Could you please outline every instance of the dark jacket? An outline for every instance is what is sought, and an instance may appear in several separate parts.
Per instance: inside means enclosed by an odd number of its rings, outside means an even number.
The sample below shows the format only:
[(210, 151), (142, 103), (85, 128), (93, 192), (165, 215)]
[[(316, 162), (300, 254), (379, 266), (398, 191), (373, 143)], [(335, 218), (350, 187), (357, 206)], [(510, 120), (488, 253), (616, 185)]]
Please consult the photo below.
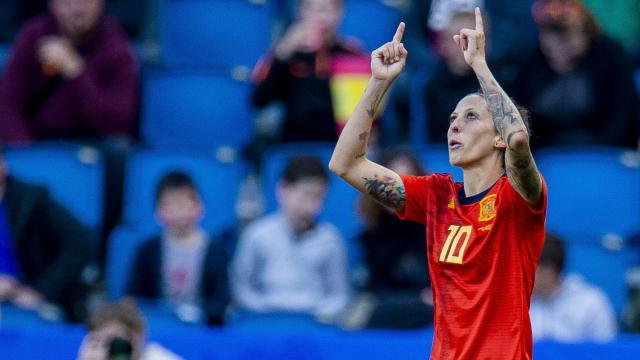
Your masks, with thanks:
[(45, 14), (32, 19), (25, 24), (14, 42), (0, 87), (0, 116), (2, 123), (0, 130), (0, 139), (8, 143), (53, 138), (101, 138), (112, 135), (131, 134), (137, 112), (139, 83), (138, 68), (128, 40), (114, 18), (106, 16), (101, 19), (92, 39), (76, 48), (84, 61), (84, 70), (76, 78), (67, 80), (58, 75), (46, 75), (37, 56), (38, 43), (43, 37), (60, 34), (55, 20), (51, 15)]
[(80, 274), (83, 269), (93, 258), (95, 250), (91, 238), (90, 232), (63, 207), (50, 198), (48, 191), (43, 187), (26, 184), (10, 176), (7, 181), (4, 199), (7, 213), (7, 220), (20, 270), (19, 280), (41, 293), (47, 300), (61, 305), (71, 319), (75, 319), (77, 314), (73, 308), (82, 297), (80, 295)]
[(330, 78), (331, 58), (337, 54), (349, 54), (359, 56), (363, 55), (355, 45), (347, 42), (343, 42), (335, 45), (330, 49), (319, 51), (315, 53), (294, 53), (288, 61), (283, 62), (270, 55), (261, 60), (254, 71), (256, 87), (253, 93), (252, 102), (255, 107), (261, 108), (275, 101), (282, 101), (286, 109), (286, 114), (283, 126), (282, 141), (287, 142), (316, 141), (325, 142), (333, 142), (337, 140), (337, 133), (330, 88)]
[(522, 64), (514, 90), (510, 95), (532, 112), (533, 139), (542, 146), (567, 145), (606, 145), (634, 147), (637, 143), (639, 119), (638, 115), (639, 105), (631, 61), (621, 46), (610, 38), (605, 36), (592, 42), (590, 48), (572, 75), (560, 76), (551, 69), (539, 48), (529, 55)]
[[(228, 262), (228, 257), (226, 252), (216, 239), (212, 239), (208, 244), (202, 269), (200, 295), (202, 302), (202, 308), (206, 315), (208, 324), (220, 326), (223, 322), (223, 315), (230, 298), (227, 270)], [(136, 258), (128, 287), (128, 293), (135, 297), (147, 299), (159, 299), (163, 298), (162, 289), (162, 241), (159, 235), (148, 240), (139, 248)]]

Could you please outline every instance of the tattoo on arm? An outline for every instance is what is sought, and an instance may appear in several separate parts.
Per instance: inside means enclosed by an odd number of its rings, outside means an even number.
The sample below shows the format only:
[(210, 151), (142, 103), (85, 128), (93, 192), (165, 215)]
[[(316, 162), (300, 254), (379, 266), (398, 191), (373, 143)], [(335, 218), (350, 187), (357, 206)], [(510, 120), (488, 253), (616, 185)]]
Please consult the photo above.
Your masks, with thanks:
[(504, 138), (504, 132), (507, 125), (512, 125), (518, 122), (522, 123), (522, 120), (518, 111), (510, 102), (510, 101), (503, 92), (499, 89), (497, 84), (492, 79), (490, 86), (487, 85), (486, 80), (482, 77), (478, 75), (478, 80), (483, 93), (493, 120), (497, 129)]
[(367, 140), (368, 134), (368, 132), (366, 131), (364, 132), (362, 132), (359, 136), (360, 141), (363, 141)]
[(364, 157), (366, 154), (363, 152), (359, 154), (358, 153), (355, 157), (354, 155), (354, 159), (358, 159)]
[(369, 117), (373, 119), (375, 115), (380, 102), (382, 99), (384, 92), (384, 91), (375, 94), (374, 99), (370, 105), (370, 107), (366, 110)]
[(368, 193), (375, 199), (384, 205), (396, 209), (400, 209), (404, 208), (405, 202), (405, 188), (401, 181), (399, 181), (391, 177), (386, 176), (380, 180), (376, 174), (371, 178), (363, 178), (363, 181)]
[(513, 187), (528, 201), (534, 201), (539, 198), (541, 191), (541, 184), (537, 168), (530, 154), (524, 154), (520, 155), (515, 155), (510, 163), (508, 164), (507, 173), (511, 182)]

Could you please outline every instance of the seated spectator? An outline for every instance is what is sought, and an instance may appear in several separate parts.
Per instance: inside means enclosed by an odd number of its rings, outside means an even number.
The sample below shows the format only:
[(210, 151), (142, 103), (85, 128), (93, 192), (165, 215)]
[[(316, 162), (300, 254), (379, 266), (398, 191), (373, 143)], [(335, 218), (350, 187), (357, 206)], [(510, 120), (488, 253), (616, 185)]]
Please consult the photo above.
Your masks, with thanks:
[(475, 24), (475, 16), (473, 12), (458, 12), (452, 16), (446, 27), (436, 34), (435, 45), (441, 61), (434, 73), (427, 83), (425, 94), (425, 101), (427, 113), (427, 143), (446, 143), (446, 134), (449, 127), (449, 120), (451, 113), (461, 98), (478, 90), (478, 81), (471, 69), (466, 63), (458, 45), (450, 39), (463, 28), (473, 28)]
[(0, 300), (10, 301), (20, 307), (39, 311), (51, 303), (63, 309), (69, 321), (79, 321), (84, 315), (85, 288), (80, 281), (80, 275), (85, 266), (93, 259), (94, 252), (90, 233), (69, 212), (50, 197), (46, 189), (22, 182), (9, 174), (4, 158), (0, 152)]
[(87, 322), (88, 332), (81, 343), (78, 353), (77, 360), (97, 360), (120, 359), (143, 360), (180, 360), (180, 357), (157, 343), (146, 341), (145, 319), (132, 301), (125, 300), (118, 303), (106, 304), (91, 313)]
[[(343, 14), (343, 0), (300, 0), (298, 20), (289, 26), (280, 40), (276, 43), (271, 52), (261, 59), (254, 71), (255, 89), (252, 97), (253, 105), (259, 109), (278, 101), (283, 104), (285, 114), (279, 139), (268, 141), (275, 142), (279, 141), (286, 142), (316, 141), (335, 142), (342, 122), (351, 114), (343, 114), (342, 108), (348, 108), (349, 104), (337, 104), (333, 101), (349, 102), (350, 97), (343, 95), (337, 97), (335, 92), (341, 89), (336, 82), (340, 73), (353, 73), (361, 75), (363, 87), (369, 74), (369, 59), (353, 41), (349, 42), (339, 39), (338, 30)], [(266, 140), (256, 139), (254, 146), (260, 147), (259, 142)], [(350, 100), (357, 101), (359, 93)], [(256, 147), (255, 152), (261, 151)]]
[(231, 286), (235, 301), (240, 308), (251, 312), (266, 313), (288, 312), (309, 314), (324, 322), (337, 321), (349, 299), (349, 289), (346, 257), (344, 245), (335, 227), (328, 223), (317, 223), (316, 218), (324, 202), (328, 184), (328, 175), (322, 163), (314, 157), (295, 157), (287, 164), (277, 188), (279, 210), (256, 221), (248, 226), (241, 235), (231, 270)]
[(634, 146), (638, 135), (638, 96), (634, 82), (631, 61), (624, 50), (618, 43), (602, 33), (594, 18), (578, 0), (539, 0), (534, 3), (533, 15), (539, 29), (538, 46), (522, 63), (515, 89), (514, 98), (532, 111), (533, 133), (541, 146), (558, 145), (595, 145)]
[(9, 144), (22, 144), (42, 139), (76, 138), (97, 139), (118, 135), (129, 136), (132, 132), (133, 124), (137, 111), (138, 89), (138, 71), (128, 40), (114, 19), (103, 15), (104, 0), (49, 0), (50, 14), (43, 14), (27, 22), (16, 39), (0, 87), (0, 116), (3, 120), (3, 125), (0, 129), (0, 139)]
[(100, 147), (104, 155), (106, 167), (105, 205), (102, 238), (106, 239), (111, 230), (118, 222), (121, 209), (124, 163), (131, 139), (138, 106), (139, 78), (137, 65), (125, 34), (113, 18), (103, 14), (105, 0), (48, 0), (49, 12), (34, 18), (25, 24), (15, 41), (0, 87), (0, 117), (4, 123), (0, 130), (0, 140), (10, 144), (23, 145), (37, 140), (58, 139), (88, 141)]
[[(370, 315), (359, 319), (353, 318), (348, 327), (395, 327), (399, 328), (422, 327), (430, 325), (433, 319), (433, 307), (432, 300), (423, 301), (423, 293), (430, 294), (430, 283), (426, 260), (426, 248), (425, 229), (422, 224), (399, 220), (394, 212), (367, 197), (361, 197), (360, 210), (367, 228), (358, 237), (363, 250), (364, 262), (368, 273), (363, 289), (364, 294), (371, 295), (363, 298), (365, 308), (368, 301), (374, 305), (369, 307)], [(401, 149), (384, 151), (380, 159), (380, 164), (398, 173), (413, 175), (426, 175), (422, 166), (411, 152)], [(362, 315), (368, 311), (352, 311)]]
[(222, 325), (223, 315), (229, 299), (227, 272), (227, 255), (225, 250), (217, 239), (212, 239), (210, 235), (198, 225), (204, 213), (204, 207), (195, 185), (185, 173), (171, 172), (161, 180), (156, 191), (156, 215), (162, 227), (162, 233), (150, 239), (139, 248), (135, 261), (128, 290), (130, 295), (140, 298), (158, 300), (164, 300), (176, 310), (178, 316), (185, 321), (197, 321), (204, 320), (211, 325)]
[(564, 267), (565, 251), (562, 240), (554, 235), (548, 234), (546, 238), (536, 273), (532, 299), (530, 310), (533, 337), (535, 341), (549, 340), (559, 342), (583, 342), (587, 341), (604, 342), (612, 340), (616, 334), (617, 328), (615, 316), (612, 306), (603, 291), (587, 283), (576, 275), (563, 276), (562, 272)]

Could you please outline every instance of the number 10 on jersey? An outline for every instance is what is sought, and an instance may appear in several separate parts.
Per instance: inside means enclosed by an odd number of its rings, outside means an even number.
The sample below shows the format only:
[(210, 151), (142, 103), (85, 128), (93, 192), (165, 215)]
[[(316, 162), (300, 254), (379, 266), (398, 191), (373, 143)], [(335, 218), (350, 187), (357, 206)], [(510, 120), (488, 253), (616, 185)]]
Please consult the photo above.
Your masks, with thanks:
[[(471, 234), (472, 228), (470, 225), (466, 226), (450, 225), (448, 229), (449, 233), (439, 257), (439, 261), (449, 263), (462, 264), (463, 260), (464, 252)], [(464, 238), (461, 245), (457, 251), (459, 242), (464, 235)]]

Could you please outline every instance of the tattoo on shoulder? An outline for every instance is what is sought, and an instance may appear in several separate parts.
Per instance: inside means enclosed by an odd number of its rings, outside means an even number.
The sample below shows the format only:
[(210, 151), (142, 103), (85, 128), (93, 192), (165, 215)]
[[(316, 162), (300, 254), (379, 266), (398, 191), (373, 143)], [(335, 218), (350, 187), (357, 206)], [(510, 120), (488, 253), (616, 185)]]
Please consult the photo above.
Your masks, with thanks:
[(368, 193), (374, 198), (387, 206), (396, 209), (403, 208), (405, 203), (405, 188), (401, 181), (399, 181), (391, 177), (386, 176), (380, 179), (377, 174), (370, 178), (363, 178), (363, 181)]

